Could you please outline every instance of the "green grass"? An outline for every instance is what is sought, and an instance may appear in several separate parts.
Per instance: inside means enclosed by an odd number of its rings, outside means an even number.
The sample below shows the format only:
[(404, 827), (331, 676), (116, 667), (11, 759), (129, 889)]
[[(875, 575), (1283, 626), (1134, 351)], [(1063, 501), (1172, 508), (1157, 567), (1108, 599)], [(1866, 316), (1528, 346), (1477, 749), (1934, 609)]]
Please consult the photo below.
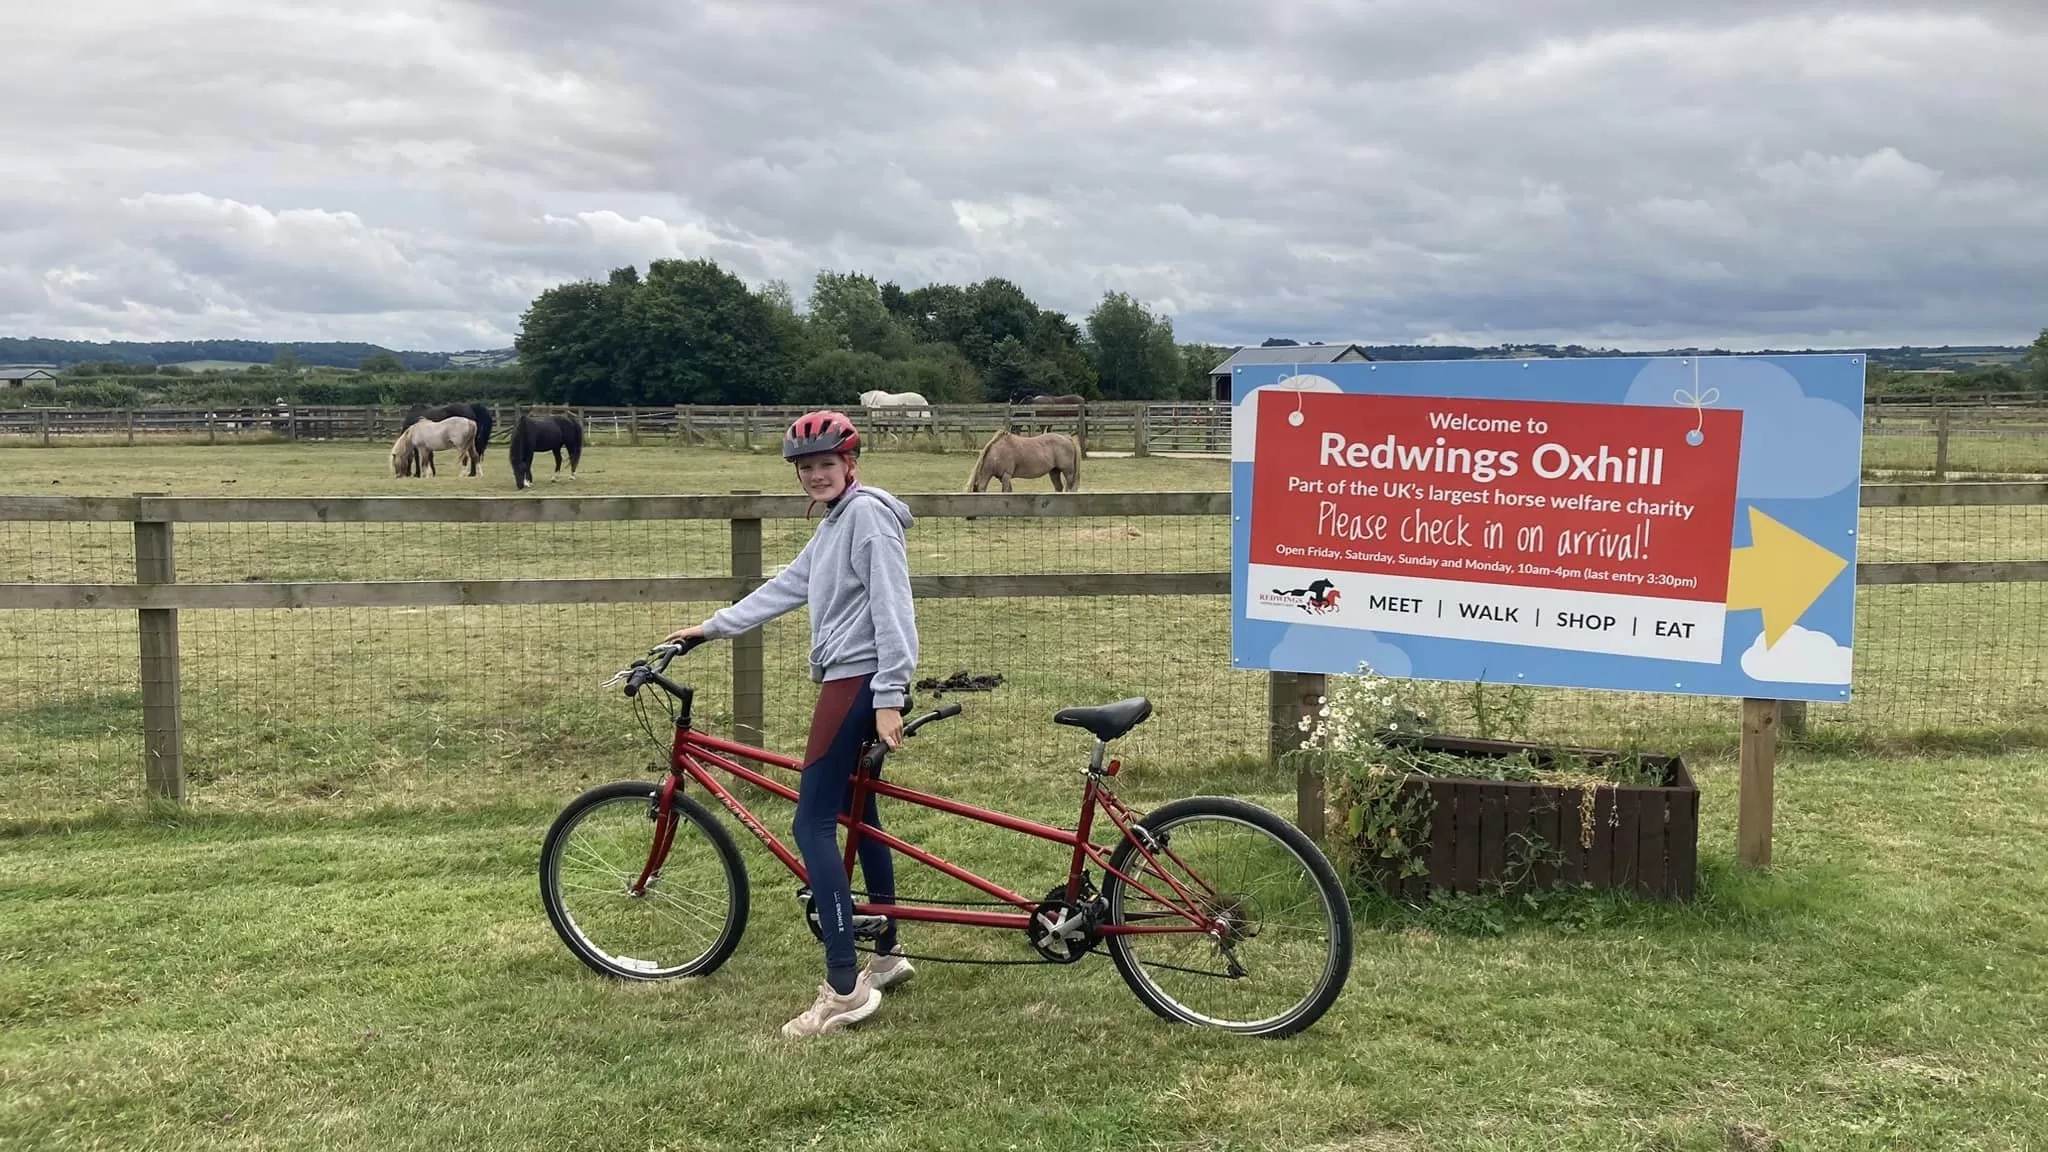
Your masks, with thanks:
[[(2048, 755), (1877, 759), (1818, 752), (1904, 731), (1917, 708), (1994, 747), (2048, 710), (2040, 656), (2044, 585), (1865, 590), (1855, 711), (1816, 708), (1813, 750), (1788, 747), (1779, 768), (1775, 872), (1735, 867), (1732, 702), (1541, 692), (1533, 727), (1580, 743), (1634, 738), (1690, 750), (1702, 786), (1701, 899), (1679, 908), (1595, 895), (1460, 899), (1419, 910), (1361, 896), (1358, 958), (1345, 997), (1319, 1025), (1289, 1042), (1247, 1042), (1172, 1027), (1151, 1017), (1100, 958), (1067, 969), (927, 966), (872, 1025), (816, 1048), (783, 1042), (776, 1029), (809, 1001), (819, 962), (778, 865), (744, 835), (756, 908), (740, 952), (711, 979), (625, 988), (583, 970), (549, 931), (533, 877), (541, 834), (564, 802), (596, 782), (642, 776), (658, 756), (604, 675), (704, 605), (181, 613), (190, 803), (181, 810), (139, 804), (135, 620), (129, 613), (0, 612), (0, 1146), (11, 1148), (485, 1148), (1784, 1149), (2027, 1148), (2048, 1143), (2048, 884), (2035, 861), (2048, 819)], [(935, 601), (920, 605), (924, 675), (999, 670), (1007, 679), (891, 762), (895, 779), (1051, 822), (1072, 820), (1087, 738), (1047, 722), (1053, 707), (1144, 691), (1159, 714), (1120, 744), (1124, 794), (1141, 808), (1195, 792), (1240, 795), (1291, 813), (1293, 779), (1263, 767), (1264, 677), (1228, 671), (1227, 603), (1218, 598), (1090, 598), (1051, 602)], [(180, 578), (212, 580), (698, 574), (725, 570), (724, 525), (592, 524), (553, 526), (180, 526)], [(512, 493), (498, 452), (485, 479), (391, 480), (373, 444), (0, 451), (0, 492), (278, 495)], [(1228, 562), (1221, 518), (925, 525), (913, 533), (913, 568), (924, 572), (1216, 569)], [(1867, 511), (1865, 559), (2039, 558), (2048, 535), (2042, 509)], [(787, 466), (763, 454), (606, 446), (587, 455), (584, 477), (541, 493), (783, 491)], [(131, 579), (128, 525), (0, 525), (0, 580)], [(910, 839), (1024, 891), (1051, 886), (1062, 866), (1051, 849), (930, 814), (889, 808), (886, 820)], [(809, 703), (801, 619), (770, 626), (768, 732), (779, 747), (800, 738)], [(1088, 488), (1224, 488), (1221, 461), (1089, 460)], [(869, 480), (901, 492), (959, 490), (966, 455), (881, 451), (865, 463)], [(729, 650), (720, 644), (688, 658), (704, 727), (729, 725)], [(919, 949), (990, 958), (1026, 956), (1018, 939), (927, 927), (910, 936)], [(793, 555), (807, 527), (770, 524), (768, 563)], [(960, 890), (912, 873), (904, 891), (947, 898)]]
[[(1776, 872), (1751, 875), (1731, 866), (1734, 779), (1727, 763), (1702, 764), (1704, 892), (1684, 909), (1587, 896), (1538, 901), (1462, 900), (1428, 911), (1364, 905), (1357, 961), (1344, 997), (1316, 1028), (1287, 1042), (1244, 1041), (1170, 1026), (1149, 1016), (1100, 958), (1067, 969), (925, 966), (868, 1027), (815, 1047), (782, 1041), (776, 1028), (806, 1004), (818, 961), (773, 861), (748, 842), (756, 911), (738, 954), (710, 979), (628, 988), (587, 973), (553, 937), (538, 904), (533, 866), (553, 804), (526, 804), (206, 817), (137, 813), (0, 835), (0, 1144), (20, 1148), (850, 1148), (1847, 1149), (2030, 1148), (2047, 1141), (2048, 886), (2034, 859), (2048, 824), (2048, 760), (2011, 757), (1914, 761), (1790, 760), (1780, 771)], [(1051, 883), (1059, 863), (1034, 847), (891, 810), (911, 836), (1020, 886)], [(1073, 779), (993, 771), (950, 781), (962, 795), (1055, 820), (1072, 814)], [(1127, 790), (1139, 802), (1223, 786), (1280, 806), (1289, 781), (1242, 769), (1229, 781), (1194, 773), (1138, 774)], [(919, 949), (999, 959), (1024, 955), (1020, 940), (927, 927), (910, 936)], [(550, 781), (562, 800), (589, 782), (567, 772)], [(914, 754), (899, 775), (934, 784)]]

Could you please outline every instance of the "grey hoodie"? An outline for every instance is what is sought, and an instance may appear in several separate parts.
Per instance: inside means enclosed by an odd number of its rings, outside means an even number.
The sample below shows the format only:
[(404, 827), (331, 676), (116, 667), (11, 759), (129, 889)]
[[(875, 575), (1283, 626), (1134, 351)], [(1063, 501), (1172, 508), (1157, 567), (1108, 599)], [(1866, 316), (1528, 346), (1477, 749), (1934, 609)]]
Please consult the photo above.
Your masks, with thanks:
[(716, 612), (705, 624), (705, 636), (721, 640), (741, 634), (808, 603), (812, 640), (810, 659), (813, 680), (820, 682), (870, 674), (874, 707), (903, 709), (919, 652), (907, 568), (905, 532), (915, 521), (907, 505), (884, 490), (857, 485), (835, 502), (799, 555), (781, 572), (735, 604)]

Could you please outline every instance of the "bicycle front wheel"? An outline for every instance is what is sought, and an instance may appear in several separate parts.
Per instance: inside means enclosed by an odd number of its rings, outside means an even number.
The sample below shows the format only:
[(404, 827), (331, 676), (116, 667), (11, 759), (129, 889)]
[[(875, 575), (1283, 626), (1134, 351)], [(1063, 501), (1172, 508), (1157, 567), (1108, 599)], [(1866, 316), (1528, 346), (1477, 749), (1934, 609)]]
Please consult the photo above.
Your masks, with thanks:
[[(1122, 977), (1141, 1001), (1164, 1019), (1258, 1036), (1287, 1036), (1308, 1027), (1332, 1006), (1348, 977), (1353, 947), (1350, 909), (1334, 870), (1319, 848), (1294, 826), (1265, 808), (1228, 797), (1198, 797), (1167, 804), (1140, 820), (1149, 853), (1128, 835), (1110, 858), (1111, 873), (1102, 886), (1110, 924), (1141, 930), (1109, 935), (1109, 951)], [(1191, 911), (1219, 925), (1215, 932), (1188, 931)]]
[(749, 888), (742, 858), (725, 829), (702, 804), (679, 792), (672, 798), (673, 840), (664, 861), (639, 894), (632, 891), (646, 867), (661, 827), (657, 817), (658, 784), (628, 781), (596, 787), (569, 803), (546, 835), (540, 860), (540, 886), (550, 922), (569, 949), (589, 967), (608, 976), (641, 981), (705, 975), (719, 967), (739, 944), (749, 911)]

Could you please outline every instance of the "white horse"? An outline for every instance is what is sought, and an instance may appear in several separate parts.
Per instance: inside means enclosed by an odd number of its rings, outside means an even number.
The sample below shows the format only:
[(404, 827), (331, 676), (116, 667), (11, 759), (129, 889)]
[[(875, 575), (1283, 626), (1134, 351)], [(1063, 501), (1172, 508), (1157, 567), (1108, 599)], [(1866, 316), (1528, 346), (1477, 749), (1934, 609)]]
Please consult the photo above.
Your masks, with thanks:
[(459, 465), (467, 468), (476, 458), (477, 423), (466, 417), (455, 416), (438, 421), (418, 421), (402, 431), (392, 446), (391, 463), (394, 476), (401, 477), (412, 471), (410, 465), (415, 456), (419, 461), (418, 475), (437, 475), (433, 458), (433, 451), (453, 448), (459, 451)]
[(877, 428), (892, 425), (908, 424), (913, 427), (929, 422), (932, 417), (929, 401), (920, 393), (910, 392), (893, 393), (877, 389), (864, 392), (859, 397), (866, 421)]

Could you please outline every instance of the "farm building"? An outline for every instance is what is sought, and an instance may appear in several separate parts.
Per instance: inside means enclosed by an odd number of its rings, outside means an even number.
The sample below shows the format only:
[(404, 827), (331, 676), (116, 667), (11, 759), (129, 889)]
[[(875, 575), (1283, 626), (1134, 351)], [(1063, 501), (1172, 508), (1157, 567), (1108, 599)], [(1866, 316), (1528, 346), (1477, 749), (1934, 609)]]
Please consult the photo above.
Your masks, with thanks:
[(1346, 343), (1241, 348), (1211, 370), (1212, 400), (1221, 403), (1231, 403), (1231, 381), (1234, 369), (1242, 365), (1298, 364), (1303, 365), (1367, 362), (1372, 359), (1358, 344)]
[(57, 366), (48, 364), (24, 364), (22, 365), (0, 365), (0, 388), (9, 388), (18, 387), (31, 383), (45, 382), (54, 383), (57, 379)]

